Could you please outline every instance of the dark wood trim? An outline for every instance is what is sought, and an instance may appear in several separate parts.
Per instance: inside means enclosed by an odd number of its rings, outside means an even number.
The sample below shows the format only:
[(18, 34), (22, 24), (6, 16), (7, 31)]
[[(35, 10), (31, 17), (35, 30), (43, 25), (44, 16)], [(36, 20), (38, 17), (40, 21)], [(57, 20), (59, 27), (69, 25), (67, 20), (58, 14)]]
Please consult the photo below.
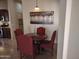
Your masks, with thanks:
[(52, 16), (54, 13), (54, 11), (43, 11), (39, 12), (30, 12), (30, 16)]

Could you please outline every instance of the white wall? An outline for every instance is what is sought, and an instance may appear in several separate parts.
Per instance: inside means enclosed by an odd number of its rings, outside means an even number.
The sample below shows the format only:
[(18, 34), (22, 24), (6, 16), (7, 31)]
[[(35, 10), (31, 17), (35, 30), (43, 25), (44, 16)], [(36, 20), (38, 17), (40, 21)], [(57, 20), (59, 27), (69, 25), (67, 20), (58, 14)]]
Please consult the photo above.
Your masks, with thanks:
[(14, 0), (8, 0), (8, 8), (9, 14), (10, 26), (12, 31), (10, 32), (12, 32), (12, 36), (15, 36), (13, 34), (15, 29), (19, 26), (17, 26), (17, 20), (16, 13), (16, 9), (15, 5), (16, 7), (15, 2)]
[(64, 37), (63, 48), (63, 52), (62, 59), (67, 59), (67, 55), (68, 47), (69, 36), (70, 24), (71, 13), (72, 5), (72, 0), (67, 0), (66, 5), (66, 11), (65, 24)]
[(10, 23), (11, 35), (11, 46), (12, 44), (11, 48), (12, 48), (15, 53), (16, 51), (16, 45), (17, 47), (16, 43), (14, 31), (17, 27), (18, 29), (18, 26), (16, 14), (16, 5), (14, 0), (6, 0), (8, 1), (8, 5), (9, 17)]
[(78, 28), (79, 22), (79, 11), (78, 13), (79, 9), (79, 0), (72, 0), (72, 8), (71, 13), (71, 17), (70, 21), (71, 19), (70, 24), (70, 33), (69, 31), (70, 35), (69, 36), (68, 49), (67, 54), (68, 52), (67, 56), (67, 59), (79, 59), (79, 45), (78, 47), (79, 43), (79, 26)]
[(0, 0), (0, 9), (7, 9), (8, 8), (7, 4), (7, 0)]
[(60, 2), (59, 7), (59, 21), (58, 34), (58, 45), (57, 48), (58, 46), (57, 53), (57, 59), (62, 59), (63, 47), (64, 34), (65, 23), (65, 19), (66, 7), (66, 0), (60, 0), (59, 4)]
[[(36, 28), (40, 26), (44, 26), (46, 29), (47, 35), (50, 35), (47, 37), (51, 36), (51, 34), (54, 30), (58, 28), (58, 16), (59, 12), (58, 14), (59, 10), (58, 12), (59, 8), (59, 4), (58, 0), (38, 0), (38, 4), (40, 9), (44, 11), (54, 11), (54, 24), (48, 25), (49, 24), (43, 25), (44, 24), (40, 25), (36, 25), (30, 24), (30, 18), (29, 13), (30, 11), (34, 11), (35, 3), (33, 0), (22, 0), (23, 10), (23, 17), (24, 29), (24, 33), (34, 32), (34, 28), (36, 31)], [(50, 39), (50, 38), (49, 37), (49, 39)]]

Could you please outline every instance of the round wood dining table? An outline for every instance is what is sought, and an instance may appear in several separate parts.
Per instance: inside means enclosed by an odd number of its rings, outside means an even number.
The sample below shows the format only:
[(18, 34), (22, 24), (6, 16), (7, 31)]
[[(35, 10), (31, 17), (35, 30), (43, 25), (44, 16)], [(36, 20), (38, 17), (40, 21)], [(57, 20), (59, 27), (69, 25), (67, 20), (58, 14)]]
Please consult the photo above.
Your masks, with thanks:
[[(40, 36), (35, 33), (29, 33), (25, 35), (30, 36), (33, 38), (33, 43), (38, 49), (38, 53), (39, 55), (41, 50), (40, 46), (45, 40), (40, 39), (39, 37)], [(44, 38), (45, 39), (48, 37), (45, 35)]]

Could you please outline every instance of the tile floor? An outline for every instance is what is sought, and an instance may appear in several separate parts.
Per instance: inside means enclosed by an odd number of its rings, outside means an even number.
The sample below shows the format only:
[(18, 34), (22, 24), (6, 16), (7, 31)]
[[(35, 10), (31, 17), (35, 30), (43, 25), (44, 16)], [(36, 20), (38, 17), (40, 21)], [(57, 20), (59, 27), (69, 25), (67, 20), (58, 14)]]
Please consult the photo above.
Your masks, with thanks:
[[(20, 59), (20, 56), (18, 52), (17, 53), (17, 49), (12, 47), (11, 42), (9, 39), (6, 43), (5, 39), (4, 42), (3, 46), (0, 46), (0, 59)], [(47, 52), (45, 52), (37, 56), (36, 55), (36, 59), (58, 59), (56, 58), (57, 56), (57, 52), (56, 54), (57, 50), (57, 46), (55, 46), (53, 54), (53, 56), (49, 55), (51, 54)], [(22, 58), (25, 59), (29, 59), (27, 58)]]

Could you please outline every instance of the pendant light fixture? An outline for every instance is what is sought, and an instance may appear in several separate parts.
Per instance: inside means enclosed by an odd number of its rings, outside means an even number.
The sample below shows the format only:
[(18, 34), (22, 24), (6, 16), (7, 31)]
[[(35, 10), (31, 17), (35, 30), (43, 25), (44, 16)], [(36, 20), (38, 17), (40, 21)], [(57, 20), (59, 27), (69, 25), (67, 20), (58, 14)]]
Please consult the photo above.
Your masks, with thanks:
[(38, 0), (35, 0), (35, 6), (34, 10), (35, 12), (39, 12), (40, 10), (40, 8), (38, 6)]

